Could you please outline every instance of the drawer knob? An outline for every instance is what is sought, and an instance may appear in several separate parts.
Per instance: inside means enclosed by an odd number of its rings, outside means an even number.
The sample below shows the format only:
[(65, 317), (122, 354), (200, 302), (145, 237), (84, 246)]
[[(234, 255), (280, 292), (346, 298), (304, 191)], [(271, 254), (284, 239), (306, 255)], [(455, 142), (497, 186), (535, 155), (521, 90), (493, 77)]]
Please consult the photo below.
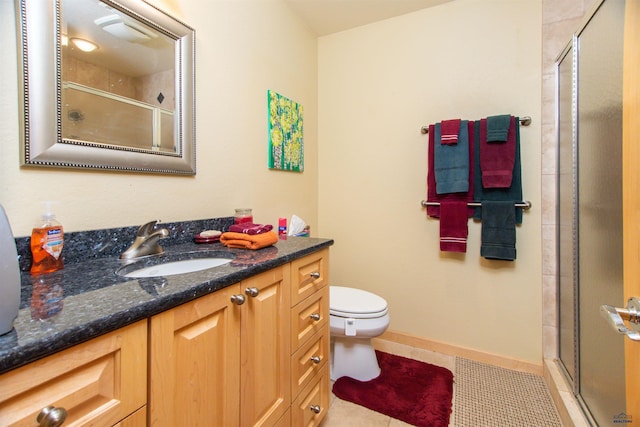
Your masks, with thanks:
[(318, 405), (311, 405), (309, 409), (316, 414), (319, 414), (321, 411), (321, 407)]
[(317, 364), (321, 364), (320, 363), (322, 359), (320, 356), (312, 356), (310, 359), (313, 363)]
[(318, 321), (322, 318), (321, 317), (319, 313), (314, 313), (309, 316), (312, 320), (317, 321)]
[(245, 291), (246, 295), (250, 296), (251, 297), (255, 297), (259, 295), (259, 289), (255, 287), (248, 287), (250, 288), (246, 288)]
[(40, 427), (56, 427), (61, 426), (64, 422), (67, 415), (67, 411), (63, 408), (59, 407), (47, 406), (41, 410), (37, 417), (37, 421)]
[(316, 271), (314, 271), (309, 274), (312, 278), (316, 279), (320, 278), (320, 273)]
[(239, 294), (235, 295), (232, 295), (230, 299), (231, 299), (231, 302), (237, 305), (241, 305), (244, 304), (245, 300), (245, 298), (243, 295)]

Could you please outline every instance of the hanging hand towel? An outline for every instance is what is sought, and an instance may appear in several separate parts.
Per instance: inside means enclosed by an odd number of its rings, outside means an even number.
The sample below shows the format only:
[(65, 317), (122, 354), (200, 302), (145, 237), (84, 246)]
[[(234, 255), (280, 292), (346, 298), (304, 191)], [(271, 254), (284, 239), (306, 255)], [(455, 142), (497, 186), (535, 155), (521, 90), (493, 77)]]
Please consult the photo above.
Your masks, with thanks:
[(481, 256), (488, 259), (505, 260), (512, 261), (516, 259), (516, 228), (515, 215), (516, 209), (513, 202), (505, 201), (487, 201), (482, 203)]
[(441, 144), (450, 145), (458, 143), (460, 128), (461, 130), (461, 119), (453, 119), (451, 120), (446, 120), (441, 122)]
[(469, 166), (470, 168), (469, 155), (468, 121), (464, 120), (461, 123), (458, 143), (451, 145), (441, 144), (441, 128), (440, 123), (436, 123), (435, 130), (434, 163), (435, 168), (436, 190), (438, 194), (451, 193), (456, 193), (460, 192), (465, 193), (469, 190)]
[[(507, 188), (484, 188), (482, 184), (482, 172), (480, 168), (480, 142), (486, 140), (486, 123), (482, 124), (483, 119), (475, 122), (474, 159), (474, 176), (473, 183), (475, 200), (481, 202), (488, 201), (502, 201), (519, 202), (523, 201), (522, 188), (521, 163), (519, 126), (515, 126), (515, 158), (512, 176), (511, 186)], [(523, 218), (523, 208), (516, 208), (516, 223), (521, 225)], [(482, 217), (482, 207), (475, 208), (474, 218), (479, 221)], [(518, 117), (515, 118), (516, 123), (520, 123)]]
[(511, 124), (511, 115), (499, 115), (495, 116), (487, 116), (487, 142), (506, 142), (508, 137), (508, 132), (510, 128)]
[(515, 160), (515, 128), (520, 123), (515, 121), (515, 117), (510, 117), (510, 125), (505, 128), (509, 130), (505, 142), (493, 142), (489, 138), (489, 118), (480, 120), (486, 127), (486, 139), (481, 140), (480, 149), (480, 168), (482, 172), (482, 184), (484, 188), (509, 188), (511, 185)]
[[(475, 131), (474, 122), (470, 121), (467, 127), (467, 131), (469, 143), (469, 190), (465, 193), (455, 193), (437, 194), (436, 187), (434, 160), (435, 130), (435, 124), (429, 126), (428, 140), (427, 179), (427, 201), (439, 203), (444, 200), (461, 200), (466, 202), (470, 202), (474, 200), (474, 173), (475, 169), (474, 162), (474, 136)], [(426, 206), (426, 212), (429, 217), (440, 218), (440, 205)], [(475, 209), (470, 207), (468, 210), (468, 216), (472, 217)]]
[(459, 252), (465, 253), (467, 247), (468, 225), (468, 210), (466, 201), (442, 201), (440, 207), (440, 251)]

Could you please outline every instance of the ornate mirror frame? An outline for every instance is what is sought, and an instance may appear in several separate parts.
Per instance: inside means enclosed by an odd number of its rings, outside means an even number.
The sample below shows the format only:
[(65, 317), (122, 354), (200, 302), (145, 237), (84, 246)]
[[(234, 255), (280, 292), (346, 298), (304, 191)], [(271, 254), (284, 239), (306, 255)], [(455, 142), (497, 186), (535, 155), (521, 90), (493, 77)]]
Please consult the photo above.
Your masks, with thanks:
[(20, 75), (22, 79), (19, 96), (23, 113), (21, 129), (21, 165), (26, 166), (99, 169), (148, 173), (191, 175), (196, 174), (195, 137), (195, 30), (142, 0), (99, 0), (104, 4), (114, 8), (143, 24), (175, 40), (175, 88), (174, 135), (176, 152), (164, 152), (120, 146), (107, 146), (89, 141), (66, 140), (62, 137), (61, 20), (61, 0), (15, 0), (19, 10), (19, 40), (21, 47)]

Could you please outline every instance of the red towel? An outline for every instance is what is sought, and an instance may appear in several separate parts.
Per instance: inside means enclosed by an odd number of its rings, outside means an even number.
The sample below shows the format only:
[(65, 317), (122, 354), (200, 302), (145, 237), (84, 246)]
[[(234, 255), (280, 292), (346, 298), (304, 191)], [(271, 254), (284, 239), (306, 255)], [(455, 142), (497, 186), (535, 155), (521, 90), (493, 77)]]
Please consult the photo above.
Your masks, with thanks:
[[(440, 202), (444, 200), (462, 200), (466, 202), (473, 202), (474, 172), (474, 143), (473, 145), (475, 125), (473, 121), (468, 121), (469, 143), (469, 189), (467, 193), (455, 193), (437, 194), (434, 164), (435, 129), (435, 125), (429, 125), (428, 157), (427, 188), (427, 202)], [(428, 216), (433, 217), (440, 217), (440, 206), (427, 206), (426, 211)], [(468, 208), (468, 215), (473, 217), (474, 208)]]
[(442, 201), (440, 207), (440, 250), (452, 252), (466, 252), (468, 231), (468, 209), (466, 201)]
[(458, 143), (458, 139), (460, 128), (461, 123), (461, 119), (453, 119), (449, 120), (441, 121), (441, 139), (440, 143), (446, 145), (453, 145)]
[(230, 232), (242, 233), (252, 235), (264, 233), (273, 229), (273, 226), (269, 224), (264, 225), (260, 224), (256, 224), (248, 222), (243, 222), (245, 223), (234, 224), (229, 227)]
[(480, 167), (482, 175), (482, 188), (509, 188), (511, 185), (515, 161), (516, 145), (516, 126), (520, 124), (516, 122), (515, 116), (511, 116), (507, 140), (506, 142), (487, 142), (486, 131), (486, 119), (481, 119), (480, 162)]

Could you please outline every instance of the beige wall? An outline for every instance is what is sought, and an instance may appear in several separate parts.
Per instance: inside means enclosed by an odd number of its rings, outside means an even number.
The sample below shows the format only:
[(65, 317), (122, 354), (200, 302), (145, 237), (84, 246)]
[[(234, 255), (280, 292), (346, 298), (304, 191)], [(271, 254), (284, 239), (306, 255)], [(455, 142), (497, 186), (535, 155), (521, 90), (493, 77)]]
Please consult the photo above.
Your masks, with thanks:
[[(321, 234), (333, 237), (331, 273), (333, 284), (358, 287), (378, 293), (390, 302), (391, 329), (437, 341), (539, 364), (542, 360), (540, 156), (541, 124), (541, 37), (542, 1), (527, 0), (458, 0), (439, 6), (319, 39), (319, 103), (320, 177), (319, 208)], [(480, 224), (469, 220), (468, 251), (464, 256), (439, 252), (439, 221), (427, 218), (419, 202), (426, 197), (427, 136), (420, 133), (421, 126), (455, 117), (475, 119), (503, 113), (533, 117), (532, 126), (521, 128), (523, 194), (534, 205), (517, 231), (517, 262), (488, 261), (480, 257)]]
[[(5, 207), (15, 236), (27, 236), (42, 209), (41, 200), (57, 200), (55, 211), (68, 232), (140, 224), (152, 219), (175, 221), (225, 216), (232, 216), (236, 207), (253, 207), (256, 222), (276, 224), (279, 216), (289, 217), (295, 213), (311, 224), (313, 234), (318, 230), (317, 210), (317, 57), (316, 38), (280, 0), (155, 0), (151, 2), (196, 29), (197, 94), (196, 99), (197, 176), (183, 177), (88, 171), (23, 168), (19, 166), (19, 127), (17, 61), (13, 0), (0, 0), (0, 30), (3, 42), (0, 59), (0, 203)], [(304, 108), (305, 173), (276, 172), (267, 169), (267, 89), (274, 90), (302, 104)]]

